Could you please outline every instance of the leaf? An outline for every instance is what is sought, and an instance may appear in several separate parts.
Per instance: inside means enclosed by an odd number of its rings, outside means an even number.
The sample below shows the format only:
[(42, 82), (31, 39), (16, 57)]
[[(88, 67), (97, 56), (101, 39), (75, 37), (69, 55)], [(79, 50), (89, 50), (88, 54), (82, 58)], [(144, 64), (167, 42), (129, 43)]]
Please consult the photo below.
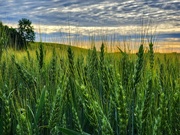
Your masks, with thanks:
[(61, 132), (66, 134), (67, 135), (91, 135), (89, 134), (84, 132), (82, 133), (78, 132), (68, 129), (60, 127), (61, 128), (59, 128)]
[(2, 117), (0, 117), (0, 134), (4, 133), (3, 132), (3, 126), (2, 121), (3, 123)]
[(42, 109), (44, 105), (45, 101), (44, 102), (45, 98), (45, 89), (43, 89), (40, 97), (40, 101), (39, 105), (37, 109), (36, 115), (35, 116), (37, 122), (39, 118), (42, 111)]
[(123, 52), (121, 48), (119, 47), (117, 47), (121, 53), (122, 55), (126, 55), (126, 52)]

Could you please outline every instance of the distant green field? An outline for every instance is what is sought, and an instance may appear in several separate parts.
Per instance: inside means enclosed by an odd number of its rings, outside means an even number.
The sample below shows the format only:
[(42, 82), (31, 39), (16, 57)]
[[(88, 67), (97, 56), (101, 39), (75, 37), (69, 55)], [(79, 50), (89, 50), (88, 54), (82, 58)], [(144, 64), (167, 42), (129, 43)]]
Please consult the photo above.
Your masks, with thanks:
[[(52, 48), (58, 49), (63, 52), (66, 52), (68, 48), (70, 45), (67, 45), (55, 43), (42, 43), (44, 48), (47, 49), (45, 48), (50, 49), (54, 49)], [(86, 49), (74, 46), (71, 46), (71, 49), (76, 53), (86, 53), (89, 51)], [(37, 42), (34, 42), (36, 43), (31, 43), (29, 47), (29, 49), (38, 49), (39, 48), (39, 44), (41, 43)]]
[(12, 134), (19, 135), (64, 135), (65, 133), (68, 135), (131, 135), (180, 135), (180, 115), (179, 111), (180, 107), (180, 54), (176, 53), (162, 54), (158, 53), (154, 53), (152, 44), (151, 43), (148, 50), (145, 54), (143, 46), (140, 46), (138, 54), (129, 54), (121, 50), (117, 53), (109, 53), (105, 52), (105, 46), (102, 44), (100, 51), (96, 51), (95, 47), (89, 50), (71, 46), (49, 43), (34, 43), (29, 46), (27, 50), (16, 51), (12, 49), (3, 50), (0, 62), (0, 135), (8, 135)]

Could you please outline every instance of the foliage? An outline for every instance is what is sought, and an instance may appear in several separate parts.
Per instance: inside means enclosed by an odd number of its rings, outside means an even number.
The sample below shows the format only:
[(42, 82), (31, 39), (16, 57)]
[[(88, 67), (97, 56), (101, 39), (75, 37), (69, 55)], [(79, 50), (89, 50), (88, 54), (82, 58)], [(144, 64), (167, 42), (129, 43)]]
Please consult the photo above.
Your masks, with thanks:
[(16, 49), (22, 49), (26, 47), (26, 43), (24, 38), (21, 36), (19, 32), (17, 32), (17, 30), (13, 28), (9, 28), (9, 27), (5, 25), (5, 27), (2, 23), (1, 21), (0, 24), (0, 54), (1, 54), (3, 49), (5, 49), (9, 47), (12, 47)]
[(68, 47), (55, 45), (52, 47), (47, 44), (42, 43), (38, 43), (32, 45), (29, 49), (16, 52), (8, 48), (6, 53), (2, 52), (2, 58), (0, 62), (0, 134), (5, 134), (50, 135), (65, 135), (86, 135), (90, 134), (95, 135), (124, 135), (128, 134), (149, 135), (180, 135), (180, 117), (179, 113), (180, 103), (180, 54), (176, 53), (172, 54), (155, 54), (153, 51), (153, 43), (149, 44), (149, 52), (145, 53), (142, 44), (137, 55), (124, 52), (119, 48), (120, 54), (109, 54), (104, 51), (105, 46), (104, 42), (101, 47), (101, 52), (96, 51), (95, 47), (88, 51), (81, 50), (73, 47)]
[(33, 29), (32, 23), (29, 19), (23, 18), (22, 19), (18, 21), (18, 31), (21, 36), (28, 42), (31, 41), (29, 42), (34, 42), (35, 38), (34, 27)]

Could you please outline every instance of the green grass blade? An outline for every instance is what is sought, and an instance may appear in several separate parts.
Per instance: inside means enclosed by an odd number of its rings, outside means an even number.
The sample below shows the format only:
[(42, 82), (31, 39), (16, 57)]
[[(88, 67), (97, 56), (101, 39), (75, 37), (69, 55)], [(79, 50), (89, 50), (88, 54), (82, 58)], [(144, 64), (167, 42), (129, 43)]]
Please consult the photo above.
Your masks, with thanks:
[(59, 128), (61, 132), (66, 134), (69, 135), (91, 135), (89, 134), (84, 132), (82, 133), (74, 131), (69, 129), (63, 128)]
[(38, 106), (35, 117), (37, 122), (41, 114), (43, 106), (44, 106), (45, 100), (44, 102), (45, 98), (45, 89), (43, 89), (41, 94), (39, 106)]

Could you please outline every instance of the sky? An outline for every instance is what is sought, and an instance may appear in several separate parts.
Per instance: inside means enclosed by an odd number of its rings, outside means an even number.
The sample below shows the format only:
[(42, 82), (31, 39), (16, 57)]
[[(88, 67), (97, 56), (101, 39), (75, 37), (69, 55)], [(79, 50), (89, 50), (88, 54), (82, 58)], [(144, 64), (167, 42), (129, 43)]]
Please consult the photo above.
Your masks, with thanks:
[(180, 41), (180, 0), (0, 0), (0, 20), (5, 24), (16, 28), (19, 20), (25, 18), (31, 20), (36, 32), (36, 41), (40, 40), (40, 34), (43, 41), (52, 42), (59, 42), (66, 41), (68, 37), (79, 39), (89, 39), (93, 34), (98, 40), (98, 37), (102, 37), (104, 35), (111, 37), (116, 35), (116, 39), (124, 40), (127, 37), (131, 37), (132, 41), (140, 37), (138, 36), (144, 31), (149, 33), (149, 35), (156, 35), (156, 40), (170, 42), (176, 42), (175, 48), (180, 51), (180, 44), (176, 43)]

